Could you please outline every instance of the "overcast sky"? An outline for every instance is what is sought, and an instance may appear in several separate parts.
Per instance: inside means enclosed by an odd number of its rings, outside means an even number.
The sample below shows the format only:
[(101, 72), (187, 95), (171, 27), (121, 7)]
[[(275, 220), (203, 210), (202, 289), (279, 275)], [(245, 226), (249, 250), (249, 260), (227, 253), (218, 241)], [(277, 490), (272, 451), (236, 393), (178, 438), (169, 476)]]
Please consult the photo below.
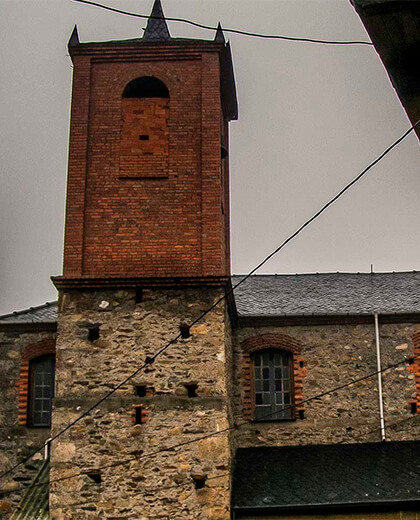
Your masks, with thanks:
[[(332, 46), (264, 40), (230, 34), (239, 102), (239, 121), (231, 123), (232, 269), (234, 273), (246, 273), (409, 127), (407, 118), (374, 49), (366, 46)], [(0, 91), (2, 138), (0, 144), (0, 314), (56, 299), (56, 293), (48, 277), (61, 274), (70, 92), (72, 69), (66, 46), (73, 27), (77, 22), (81, 42), (139, 37), (146, 22), (66, 0), (0, 0)], [(264, 267), (261, 272), (293, 273), (300, 272), (368, 271), (373, 263), (375, 271), (420, 269), (419, 223), (420, 219), (420, 146), (412, 134), (325, 214)], [(364, 29), (348, 0), (162, 0), (166, 16), (190, 18), (198, 22), (253, 31), (329, 39), (368, 39)], [(152, 0), (102, 0), (105, 4), (140, 13), (150, 14)], [(214, 34), (178, 23), (168, 23), (172, 36), (212, 38)]]

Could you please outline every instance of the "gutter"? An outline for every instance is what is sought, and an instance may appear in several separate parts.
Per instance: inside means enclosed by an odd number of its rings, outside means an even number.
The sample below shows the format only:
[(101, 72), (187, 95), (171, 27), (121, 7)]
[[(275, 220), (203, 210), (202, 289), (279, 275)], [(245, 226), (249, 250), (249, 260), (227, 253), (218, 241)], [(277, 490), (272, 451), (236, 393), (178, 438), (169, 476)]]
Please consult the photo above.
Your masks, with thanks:
[[(317, 314), (294, 314), (262, 315), (249, 315), (238, 313), (237, 326), (242, 327), (268, 326), (319, 325), (344, 324), (372, 324), (372, 311), (368, 313), (359, 314), (343, 313)], [(416, 311), (414, 312), (401, 312), (381, 313), (381, 323), (420, 323), (420, 313)]]
[(373, 501), (369, 502), (329, 503), (315, 503), (305, 504), (283, 505), (251, 506), (231, 506), (232, 519), (246, 519), (248, 515), (279, 515), (326, 514), (336, 513), (334, 514), (355, 512), (372, 512), (377, 513), (381, 512), (418, 510), (420, 501), (417, 497), (412, 499), (394, 499)]

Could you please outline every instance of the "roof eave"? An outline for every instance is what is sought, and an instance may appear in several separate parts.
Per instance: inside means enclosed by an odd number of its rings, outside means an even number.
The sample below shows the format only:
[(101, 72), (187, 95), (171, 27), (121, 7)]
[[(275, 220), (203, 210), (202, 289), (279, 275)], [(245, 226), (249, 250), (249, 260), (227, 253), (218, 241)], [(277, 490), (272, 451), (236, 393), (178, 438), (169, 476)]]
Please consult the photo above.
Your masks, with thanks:
[(11, 333), (19, 333), (42, 332), (55, 332), (57, 329), (57, 322), (55, 321), (53, 322), (24, 322), (20, 323), (16, 322), (8, 322), (0, 323), (0, 332)]
[(385, 510), (409, 510), (413, 507), (419, 508), (420, 498), (407, 500), (386, 500), (346, 503), (329, 503), (292, 505), (288, 504), (283, 505), (251, 506), (243, 506), (231, 505), (231, 509), (237, 513), (252, 513), (256, 514), (260, 513), (271, 514), (283, 513), (287, 512), (289, 514), (310, 513), (315, 512), (319, 514), (331, 512), (331, 510), (340, 511), (350, 511), (354, 512), (361, 511), (369, 511), (373, 509), (378, 512)]
[[(271, 315), (264, 314), (254, 315), (245, 315), (238, 313), (237, 324), (238, 327), (260, 326), (272, 326), (279, 325), (283, 326), (290, 325), (319, 325), (367, 323), (373, 323), (374, 312), (371, 313), (355, 313), (341, 314), (337, 313), (325, 314), (293, 314)], [(378, 310), (379, 320), (382, 323), (418, 323), (420, 320), (420, 312), (404, 312), (382, 313)]]

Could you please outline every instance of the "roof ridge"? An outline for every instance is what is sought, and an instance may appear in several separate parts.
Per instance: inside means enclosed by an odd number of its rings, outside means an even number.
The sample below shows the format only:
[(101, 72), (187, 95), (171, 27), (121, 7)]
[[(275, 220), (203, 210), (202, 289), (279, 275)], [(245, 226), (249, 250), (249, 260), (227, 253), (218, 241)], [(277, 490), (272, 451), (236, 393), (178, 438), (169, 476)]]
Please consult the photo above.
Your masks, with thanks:
[[(373, 271), (375, 272), (365, 271), (362, 272), (358, 271), (339, 271), (315, 272), (293, 273), (272, 273), (252, 274), (251, 277), (270, 277), (301, 276), (308, 276), (339, 275), (384, 275), (407, 274), (420, 273), (420, 270), (406, 270), (402, 271)], [(249, 275), (246, 273), (236, 273), (231, 275), (237, 277), (244, 277)]]

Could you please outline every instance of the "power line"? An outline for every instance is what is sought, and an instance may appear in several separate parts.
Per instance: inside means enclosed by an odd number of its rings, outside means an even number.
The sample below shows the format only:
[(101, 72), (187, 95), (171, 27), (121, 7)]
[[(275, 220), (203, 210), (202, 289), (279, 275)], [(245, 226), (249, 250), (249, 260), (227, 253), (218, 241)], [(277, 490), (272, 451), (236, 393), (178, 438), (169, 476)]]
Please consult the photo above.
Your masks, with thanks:
[[(410, 416), (394, 422), (386, 424), (386, 430), (390, 429), (419, 417), (417, 414), (415, 414)], [(366, 432), (364, 432), (357, 436), (352, 436), (350, 440), (356, 440), (364, 437), (374, 433), (378, 433), (382, 431), (382, 427), (377, 427), (375, 428)], [(347, 441), (347, 439), (339, 442), (338, 444), (345, 444)]]
[[(227, 427), (223, 429), (214, 431), (200, 437), (181, 442), (177, 444), (151, 452), (131, 457), (105, 465), (88, 469), (49, 481), (45, 481), (34, 485), (33, 487), (60, 482), (85, 475), (92, 471), (98, 471), (104, 469), (114, 468), (138, 460), (152, 457), (165, 452), (170, 452), (176, 449), (202, 441), (237, 429), (252, 422), (251, 420), (246, 420), (231, 426)], [(411, 363), (420, 356), (419, 354), (392, 364), (380, 370), (375, 371), (337, 386), (314, 396), (312, 396), (300, 402), (299, 405), (295, 404), (287, 405), (280, 411), (272, 412), (261, 417), (258, 419), (263, 420), (290, 409), (294, 409), (298, 406), (314, 401), (350, 386), (353, 385), (408, 362)]]
[[(186, 480), (185, 482), (173, 485), (170, 485), (157, 488), (147, 488), (141, 491), (145, 494), (156, 493), (163, 490), (174, 489), (182, 487), (192, 482)], [(353, 441), (371, 434), (376, 433), (381, 431), (381, 427), (376, 427), (376, 428), (363, 433), (357, 436), (353, 436), (349, 439), (344, 439), (336, 444), (349, 444), (348, 440), (349, 441)], [(387, 429), (391, 429), (402, 424), (410, 421), (415, 419), (419, 420), (419, 416), (415, 414), (397, 421), (391, 423), (387, 423)], [(225, 477), (231, 474), (226, 472), (221, 474), (215, 475), (206, 479), (206, 482), (212, 480)], [(81, 502), (75, 502), (70, 504), (66, 504), (66, 506), (78, 505), (82, 505), (92, 503), (92, 501), (80, 503)], [(44, 481), (43, 485), (47, 483)]]
[[(155, 488), (150, 488), (142, 489), (141, 491), (144, 495), (157, 493), (160, 491), (181, 488), (191, 483), (190, 479), (183, 482), (172, 485), (162, 486)], [(374, 433), (382, 431), (380, 427), (378, 427), (355, 437), (353, 436), (349, 439), (344, 439), (336, 444), (344, 444), (349, 444), (350, 442)], [(412, 416), (387, 424), (387, 430), (409, 421), (420, 418), (417, 414)], [(206, 482), (224, 477), (230, 475), (230, 473), (226, 472), (206, 478)], [(92, 500), (82, 502), (78, 501), (66, 505), (67, 507), (72, 506), (80, 506), (94, 503), (95, 502)], [(46, 481), (35, 485), (37, 486), (49, 484), (50, 482)], [(86, 472), (72, 476), (79, 476), (87, 473)], [(103, 467), (94, 469), (103, 469)], [(50, 483), (56, 482), (55, 480)]]
[[(296, 37), (281, 35), (265, 34), (236, 29), (223, 28), (223, 32), (228, 33), (236, 34), (265, 39), (274, 39), (287, 41), (313, 43), (331, 45), (364, 45), (373, 46), (373, 42), (363, 41), (345, 41), (325, 40), (321, 39)], [(193, 21), (188, 19), (172, 17), (166, 17), (152, 16), (135, 13), (108, 6), (89, 0), (74, 0), (76, 2), (97, 7), (106, 10), (120, 14), (143, 19), (153, 19), (170, 21), (184, 23), (196, 27), (213, 31), (217, 31), (218, 28)]]
[[(395, 141), (337, 194), (325, 204), (310, 218), (291, 235), (286, 239), (271, 253), (267, 256), (254, 268), (238, 282), (234, 285), (219, 298), (206, 310), (188, 325), (189, 329), (200, 321), (217, 307), (221, 302), (227, 298), (241, 285), (307, 227), (343, 195), (347, 191), (355, 184), (374, 166), (378, 163), (412, 131), (420, 124), (420, 120), (413, 125), (400, 137)], [(152, 356), (146, 358), (145, 362), (132, 373), (74, 420), (52, 437), (49, 441), (50, 443), (62, 435), (106, 400), (149, 365), (153, 364), (155, 360), (183, 336), (180, 332)], [(49, 443), (44, 443), (18, 462), (8, 470), (0, 475), (0, 479), (9, 474), (19, 466), (27, 461), (36, 453), (44, 448)]]
[[(148, 488), (142, 489), (142, 493), (145, 495), (153, 494), (172, 489), (176, 489), (184, 487), (191, 484), (191, 479), (189, 479), (177, 484), (157, 487), (158, 488)], [(78, 501), (61, 505), (59, 503), (56, 507), (63, 507), (82, 506), (98, 502), (91, 499), (82, 502)], [(230, 475), (229, 471), (224, 473), (218, 474), (211, 477), (207, 477), (205, 481), (206, 482), (222, 478)], [(50, 480), (33, 485), (32, 487), (44, 486), (50, 484)], [(22, 501), (17, 505), (17, 511), (21, 511), (22, 507), (20, 505)], [(10, 491), (9, 494), (16, 492), (14, 491)]]

